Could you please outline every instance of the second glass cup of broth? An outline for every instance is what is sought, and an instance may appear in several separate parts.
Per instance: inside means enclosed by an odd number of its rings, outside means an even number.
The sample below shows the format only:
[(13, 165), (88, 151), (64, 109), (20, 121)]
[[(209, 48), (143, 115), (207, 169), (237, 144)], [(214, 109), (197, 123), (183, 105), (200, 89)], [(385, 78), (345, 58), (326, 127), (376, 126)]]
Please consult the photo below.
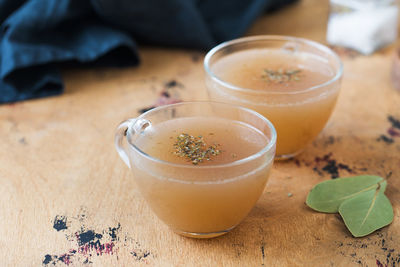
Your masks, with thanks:
[(238, 39), (220, 44), (214, 48), (206, 55), (204, 63), (206, 74), (206, 83), (210, 99), (214, 101), (231, 103), (243, 106), (254, 110), (271, 120), (277, 131), (277, 144), (276, 155), (277, 159), (291, 158), (303, 150), (307, 144), (313, 141), (324, 127), (332, 112), (338, 97), (343, 69), (341, 61), (333, 51), (324, 45), (305, 39), (281, 36), (256, 36)]
[(131, 170), (136, 184), (146, 201), (158, 217), (176, 232), (182, 235), (198, 238), (210, 238), (226, 233), (236, 226), (251, 210), (261, 195), (267, 182), (275, 154), (276, 134), (274, 127), (268, 120), (256, 112), (245, 108), (229, 104), (208, 102), (186, 102), (177, 104), (162, 106), (146, 112), (137, 118), (127, 120), (120, 125), (116, 134), (116, 147), (121, 157)]

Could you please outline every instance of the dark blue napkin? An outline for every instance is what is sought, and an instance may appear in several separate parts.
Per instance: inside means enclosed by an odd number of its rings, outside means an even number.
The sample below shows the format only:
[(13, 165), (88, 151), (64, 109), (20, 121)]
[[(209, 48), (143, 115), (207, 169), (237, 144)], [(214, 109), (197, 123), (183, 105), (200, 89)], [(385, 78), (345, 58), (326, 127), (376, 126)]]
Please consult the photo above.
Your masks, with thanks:
[(265, 12), (278, 8), (295, 0), (96, 0), (0, 0), (0, 103), (10, 102), (59, 94), (64, 90), (59, 68), (63, 65), (118, 66), (131, 66), (140, 63), (136, 43), (203, 49), (209, 49), (218, 43), (241, 36), (256, 18)]

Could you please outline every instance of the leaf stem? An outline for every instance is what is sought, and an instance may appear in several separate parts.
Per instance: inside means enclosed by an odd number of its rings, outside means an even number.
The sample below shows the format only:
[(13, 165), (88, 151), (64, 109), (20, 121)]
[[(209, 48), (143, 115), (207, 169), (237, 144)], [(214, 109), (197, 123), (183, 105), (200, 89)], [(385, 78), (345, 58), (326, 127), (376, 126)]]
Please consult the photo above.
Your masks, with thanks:
[(372, 202), (367, 212), (367, 213), (359, 227), (360, 230), (366, 221), (372, 210), (374, 206), (378, 195), (381, 187), (380, 183), (378, 183), (378, 187), (375, 192), (374, 196), (372, 200)]

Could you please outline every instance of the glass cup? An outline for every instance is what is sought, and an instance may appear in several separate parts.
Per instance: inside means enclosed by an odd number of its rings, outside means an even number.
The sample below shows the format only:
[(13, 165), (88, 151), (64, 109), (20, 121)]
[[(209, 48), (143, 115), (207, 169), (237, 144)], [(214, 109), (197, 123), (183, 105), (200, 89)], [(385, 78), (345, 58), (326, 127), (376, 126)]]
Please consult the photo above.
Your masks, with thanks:
[[(250, 211), (261, 195), (266, 185), (275, 154), (276, 132), (271, 122), (261, 115), (249, 109), (229, 104), (209, 102), (184, 102), (156, 108), (146, 112), (134, 119), (129, 119), (121, 123), (116, 131), (115, 140), (116, 148), (121, 158), (132, 171), (136, 183), (142, 195), (155, 214), (175, 232), (185, 236), (200, 238), (209, 238), (219, 236), (233, 229)], [(232, 158), (228, 163), (210, 165), (174, 163), (151, 156), (139, 148), (138, 140), (157, 143), (146, 135), (164, 123), (172, 120), (186, 118), (198, 120), (205, 119), (225, 119), (257, 130), (265, 141), (259, 151), (247, 157), (236, 160)]]
[[(276, 159), (291, 158), (303, 150), (305, 146), (314, 140), (324, 127), (332, 112), (339, 92), (343, 68), (340, 59), (332, 50), (325, 46), (309, 40), (294, 37), (276, 36), (253, 36), (234, 40), (220, 44), (207, 53), (204, 62), (204, 66), (206, 74), (206, 84), (210, 100), (214, 101), (230, 103), (246, 107), (256, 111), (271, 120), (277, 131), (277, 142)], [(229, 73), (232, 66), (236, 67), (242, 64), (248, 64), (248, 58), (265, 58), (269, 59), (271, 54), (270, 63), (279, 58), (287, 58), (285, 64), (291, 64), (291, 59), (301, 58), (303, 65), (315, 70), (316, 75), (310, 75), (310, 79), (316, 79), (319, 71), (328, 73), (327, 79), (305, 88), (295, 89), (300, 83), (293, 81), (287, 90), (244, 88), (231, 83), (231, 80), (221, 78), (220, 70)], [(228, 63), (224, 65), (228, 58), (239, 54), (249, 52), (254, 54), (250, 57), (243, 56), (234, 64)], [(234, 75), (230, 79), (255, 79), (247, 70)]]

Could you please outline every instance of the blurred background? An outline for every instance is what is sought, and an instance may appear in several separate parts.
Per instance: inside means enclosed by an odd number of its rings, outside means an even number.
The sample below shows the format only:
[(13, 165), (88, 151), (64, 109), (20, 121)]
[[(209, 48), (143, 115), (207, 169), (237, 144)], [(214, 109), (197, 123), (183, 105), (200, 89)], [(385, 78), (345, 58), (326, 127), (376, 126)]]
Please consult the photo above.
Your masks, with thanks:
[(352, 50), (342, 50), (348, 53), (359, 53), (369, 55), (395, 41), (397, 37), (398, 6), (395, 0), (327, 0), (319, 2), (311, 0), (261, 0), (241, 1), (181, 0), (161, 1), (95, 0), (89, 1), (67, 0), (54, 1), (48, 0), (32, 0), (26, 1), (0, 0), (0, 103), (13, 102), (28, 99), (61, 94), (64, 90), (65, 84), (61, 70), (83, 67), (117, 67), (136, 66), (140, 64), (141, 48), (151, 46), (186, 49), (194, 49), (203, 53), (221, 42), (247, 35), (266, 34), (289, 35), (307, 38), (337, 47), (343, 47)]

